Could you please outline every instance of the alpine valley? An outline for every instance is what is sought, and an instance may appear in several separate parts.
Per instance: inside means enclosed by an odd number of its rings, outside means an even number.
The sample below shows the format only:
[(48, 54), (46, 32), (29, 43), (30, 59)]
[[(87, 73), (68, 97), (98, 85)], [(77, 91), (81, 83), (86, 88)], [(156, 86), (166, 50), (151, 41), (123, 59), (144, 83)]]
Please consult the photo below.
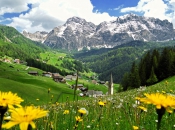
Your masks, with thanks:
[[(167, 21), (168, 20), (164, 20), (134, 15), (136, 14), (129, 14), (117, 18), (116, 20), (108, 22), (103, 22), (98, 25), (88, 22), (84, 19), (76, 17), (69, 18), (66, 23), (61, 26), (53, 28), (50, 32), (38, 31), (34, 33), (23, 31), (22, 34), (15, 29), (8, 26), (0, 25), (0, 60), (6, 59), (3, 57), (10, 57), (14, 59), (19, 59), (27, 62), (30, 67), (35, 62), (38, 66), (46, 68), (50, 68), (57, 71), (62, 75), (70, 74), (74, 73), (77, 68), (75, 66), (81, 68), (82, 72), (90, 70), (98, 75), (98, 80), (109, 81), (111, 73), (113, 76), (113, 81), (116, 83), (120, 83), (124, 74), (130, 71), (131, 67), (134, 62), (138, 63), (143, 56), (148, 52), (156, 48), (169, 47), (173, 47), (175, 43), (174, 39), (175, 37), (175, 32), (173, 28), (173, 24)], [(55, 54), (55, 52), (60, 51), (66, 53), (64, 56), (73, 58), (75, 60), (66, 59), (62, 59), (57, 57), (61, 57)], [(35, 61), (36, 59), (41, 61), (47, 64), (53, 66), (46, 66)], [(56, 57), (53, 61), (54, 53)], [(40, 56), (45, 54), (44, 58)]]

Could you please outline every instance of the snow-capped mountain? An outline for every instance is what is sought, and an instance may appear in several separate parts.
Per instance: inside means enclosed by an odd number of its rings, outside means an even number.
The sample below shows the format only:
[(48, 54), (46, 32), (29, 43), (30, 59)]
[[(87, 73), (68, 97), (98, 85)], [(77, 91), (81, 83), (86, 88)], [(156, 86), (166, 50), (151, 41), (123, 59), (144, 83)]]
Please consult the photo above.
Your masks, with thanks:
[(88, 46), (89, 38), (90, 37), (93, 35), (94, 35), (96, 27), (93, 23), (88, 22), (87, 23), (85, 19), (82, 19), (77, 17), (73, 17), (69, 19), (68, 19), (64, 25), (62, 26), (56, 27), (48, 34), (47, 38), (44, 42), (44, 44), (45, 44), (52, 47), (56, 48), (69, 49), (69, 50), (76, 49)]
[(135, 40), (150, 41), (163, 41), (170, 40), (174, 39), (175, 35), (175, 32), (173, 28), (173, 24), (169, 22), (167, 21), (169, 20), (163, 20), (148, 17), (138, 16), (134, 14), (129, 14), (117, 18), (116, 20), (108, 22), (103, 22), (98, 25), (96, 25), (90, 22), (88, 22), (84, 19), (77, 17), (73, 17), (68, 19), (64, 25), (56, 27), (50, 32), (47, 35), (46, 39), (44, 40), (44, 44), (45, 44), (54, 48), (66, 49), (71, 50), (77, 49), (80, 50), (84, 48), (84, 47), (89, 49), (92, 47), (98, 48), (105, 47), (111, 48), (118, 45), (131, 41)]

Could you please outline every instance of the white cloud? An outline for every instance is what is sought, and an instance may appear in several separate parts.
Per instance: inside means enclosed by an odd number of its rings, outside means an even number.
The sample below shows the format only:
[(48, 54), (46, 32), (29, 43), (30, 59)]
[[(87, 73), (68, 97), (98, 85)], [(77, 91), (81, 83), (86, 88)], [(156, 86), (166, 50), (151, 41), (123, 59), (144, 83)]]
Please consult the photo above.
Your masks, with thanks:
[(166, 19), (173, 23), (175, 29), (175, 13), (174, 15), (175, 7), (175, 0), (163, 0), (165, 1), (161, 0), (140, 0), (138, 3), (138, 5), (134, 7), (130, 7), (122, 8), (121, 11), (123, 13), (129, 12), (133, 11), (131, 12), (136, 12), (143, 13), (143, 15), (149, 17), (153, 17), (158, 18), (162, 20)]
[(26, 1), (24, 0), (0, 0), (0, 15), (2, 15), (6, 13), (20, 13), (20, 12), (28, 10), (29, 8), (27, 5)]
[[(21, 9), (20, 8), (20, 12), (28, 10), (28, 8), (27, 4), (32, 3), (32, 7), (27, 14), (22, 14), (18, 17), (12, 18), (12, 23), (9, 24), (9, 26), (12, 26), (16, 28), (21, 28), (21, 30), (26, 30), (31, 32), (35, 32), (38, 28), (40, 32), (41, 31), (49, 31), (55, 27), (61, 25), (66, 22), (67, 19), (71, 17), (76, 16), (86, 19), (88, 22), (92, 22), (96, 24), (98, 24), (103, 21), (108, 21), (112, 20), (116, 18), (111, 16), (106, 12), (102, 13), (98, 12), (99, 11), (93, 12), (93, 10), (94, 6), (92, 4), (90, 0), (40, 0), (36, 1), (34, 0), (29, 2), (29, 0), (20, 3), (21, 0), (15, 0), (19, 2), (18, 3)], [(12, 10), (16, 10), (16, 12), (18, 12), (14, 4), (11, 4), (9, 8)], [(4, 2), (3, 4), (0, 9), (2, 9), (3, 11), (3, 7), (9, 5), (4, 1), (8, 1), (7, 0), (3, 0)], [(11, 11), (6, 11), (4, 10), (4, 12), (9, 12)]]
[(114, 10), (118, 10), (122, 8), (124, 5), (123, 4), (121, 5), (116, 8), (114, 8)]

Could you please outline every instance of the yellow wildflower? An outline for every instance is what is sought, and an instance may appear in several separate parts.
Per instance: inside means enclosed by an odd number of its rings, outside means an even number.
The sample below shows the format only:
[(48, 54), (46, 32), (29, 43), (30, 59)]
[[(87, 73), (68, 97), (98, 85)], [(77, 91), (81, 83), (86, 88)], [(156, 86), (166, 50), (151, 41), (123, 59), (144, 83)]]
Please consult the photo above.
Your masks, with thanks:
[(85, 114), (88, 114), (88, 111), (84, 108), (79, 109), (78, 111), (81, 115), (81, 116)]
[(80, 122), (84, 120), (80, 117), (80, 116), (76, 116), (75, 118), (77, 122)]
[(57, 107), (59, 104), (57, 101), (56, 103)]
[(142, 106), (139, 106), (137, 107), (146, 112), (147, 112), (147, 108), (146, 108)]
[(142, 98), (136, 98), (142, 102), (149, 104), (151, 104), (155, 105), (157, 109), (161, 109), (161, 107), (165, 108), (167, 111), (171, 111), (169, 109), (171, 106), (174, 110), (175, 106), (175, 98), (173, 96), (165, 94), (159, 93), (155, 93), (151, 94), (145, 94), (146, 97)]
[(165, 81), (165, 84), (168, 85), (168, 81)]
[(29, 125), (33, 128), (36, 128), (35, 124), (33, 120), (43, 117), (47, 115), (48, 111), (43, 110), (39, 108), (36, 108), (32, 106), (29, 106), (25, 107), (23, 109), (23, 107), (12, 109), (10, 110), (11, 114), (11, 118), (10, 121), (5, 124), (2, 125), (2, 128), (4, 128), (8, 129), (18, 124), (19, 124), (21, 130), (27, 130)]
[(105, 103), (101, 101), (99, 101), (98, 103), (102, 108), (105, 104)]
[(48, 93), (50, 93), (50, 87), (48, 90)]
[(24, 100), (19, 97), (18, 97), (16, 93), (14, 94), (11, 92), (1, 92), (0, 90), (0, 106), (2, 107), (6, 107), (13, 108), (14, 105), (20, 107), (21, 107), (20, 103), (24, 101)]
[(133, 126), (133, 130), (138, 130), (140, 129), (136, 126)]
[(64, 115), (69, 114), (69, 110), (65, 110), (63, 113)]
[(161, 92), (164, 94), (167, 92), (163, 91)]

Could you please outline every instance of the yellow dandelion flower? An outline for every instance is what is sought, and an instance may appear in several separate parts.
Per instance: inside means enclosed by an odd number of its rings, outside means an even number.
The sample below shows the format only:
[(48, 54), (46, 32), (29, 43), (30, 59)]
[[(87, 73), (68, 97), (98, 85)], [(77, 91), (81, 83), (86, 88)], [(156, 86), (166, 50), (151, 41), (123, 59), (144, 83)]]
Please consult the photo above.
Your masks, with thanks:
[(43, 117), (47, 115), (48, 111), (43, 110), (39, 108), (36, 108), (32, 106), (28, 106), (26, 107), (22, 108), (24, 107), (22, 107), (9, 110), (11, 113), (11, 117), (10, 121), (5, 124), (2, 125), (2, 128), (4, 128), (8, 129), (18, 124), (19, 124), (21, 130), (27, 130), (29, 125), (33, 128), (36, 128), (35, 124), (33, 120)]
[(65, 110), (63, 113), (64, 115), (69, 114), (69, 110)]
[(48, 90), (48, 93), (50, 93), (50, 87)]
[(99, 101), (98, 103), (102, 108), (105, 104), (105, 103), (101, 101)]
[(76, 125), (72, 128), (76, 129), (78, 126), (78, 124), (74, 124)]
[(146, 112), (147, 112), (147, 108), (146, 108), (142, 106), (139, 106), (137, 107)]
[(135, 126), (133, 126), (133, 130), (139, 130), (139, 127)]
[(18, 97), (16, 93), (14, 94), (11, 92), (1, 92), (0, 90), (0, 106), (3, 107), (7, 107), (8, 105), (9, 108), (13, 108), (13, 106), (16, 106), (21, 107), (20, 103), (24, 101), (22, 98)]
[(85, 114), (88, 114), (88, 111), (84, 108), (79, 109), (78, 111), (81, 115), (81, 116)]
[(163, 91), (161, 92), (164, 94), (167, 92)]
[(165, 81), (165, 84), (168, 85), (168, 81)]
[(136, 100), (140, 100), (140, 97), (135, 97)]
[(75, 116), (76, 121), (79, 122), (83, 121), (83, 119), (79, 116)]
[(55, 103), (57, 107), (59, 104), (58, 102)]
[(175, 106), (175, 98), (173, 96), (165, 94), (159, 93), (154, 93), (152, 94), (143, 94), (147, 97), (143, 98), (138, 99), (140, 100), (140, 101), (148, 104), (152, 104), (156, 106), (157, 109), (161, 109), (161, 107), (162, 107), (169, 111), (168, 108), (170, 107), (174, 108)]

